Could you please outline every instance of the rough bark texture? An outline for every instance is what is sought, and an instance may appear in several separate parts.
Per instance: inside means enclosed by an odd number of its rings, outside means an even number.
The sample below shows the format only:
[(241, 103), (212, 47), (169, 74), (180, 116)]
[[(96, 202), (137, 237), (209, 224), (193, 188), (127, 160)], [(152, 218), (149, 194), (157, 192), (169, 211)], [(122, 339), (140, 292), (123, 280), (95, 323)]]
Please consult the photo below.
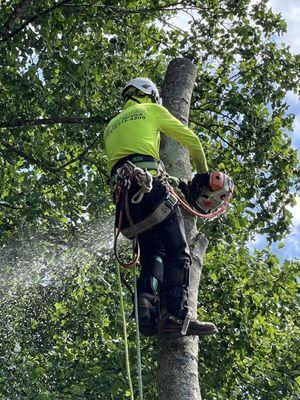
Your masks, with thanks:
[[(158, 362), (157, 385), (159, 400), (201, 400), (201, 396), (198, 375), (198, 347), (199, 341), (197, 337), (184, 337), (175, 339), (170, 336), (159, 333), (158, 344)], [(170, 112), (184, 123), (188, 123), (190, 104), (193, 88), (196, 76), (196, 67), (187, 59), (180, 58), (172, 61), (169, 65), (166, 75), (162, 92), (163, 104)], [(202, 235), (197, 234), (194, 218), (185, 215), (185, 223), (187, 236), (191, 247), (193, 261), (190, 279), (190, 305), (194, 318), (197, 313), (197, 306), (198, 290), (203, 259), (207, 245), (207, 239)], [(166, 166), (168, 173), (177, 177), (190, 178), (191, 174), (190, 158), (187, 150), (167, 137), (163, 135), (161, 147), (161, 157)]]

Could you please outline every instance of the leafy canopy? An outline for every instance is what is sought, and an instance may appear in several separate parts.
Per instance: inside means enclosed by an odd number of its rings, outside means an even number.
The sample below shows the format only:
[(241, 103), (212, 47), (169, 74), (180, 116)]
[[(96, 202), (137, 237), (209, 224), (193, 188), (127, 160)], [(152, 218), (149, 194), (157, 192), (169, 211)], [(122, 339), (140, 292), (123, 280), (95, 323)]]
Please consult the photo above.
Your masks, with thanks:
[[(288, 233), (291, 216), (286, 207), (294, 204), (294, 193), (300, 188), (296, 154), (288, 134), (292, 129), (293, 115), (289, 114), (285, 96), (288, 91), (299, 91), (299, 57), (292, 54), (287, 46), (278, 44), (275, 39), (286, 30), (285, 22), (269, 8), (266, 1), (235, 0), (203, 1), (116, 1), (109, 2), (9, 0), (2, 2), (0, 20), (0, 228), (2, 246), (0, 256), (0, 296), (4, 300), (1, 308), (0, 349), (1, 358), (0, 395), (5, 398), (72, 399), (88, 398), (123, 399), (129, 396), (124, 370), (120, 318), (118, 314), (115, 273), (108, 248), (112, 239), (106, 238), (105, 215), (108, 219), (112, 208), (106, 183), (106, 157), (103, 149), (102, 134), (105, 123), (120, 110), (120, 88), (134, 76), (148, 76), (161, 85), (168, 62), (175, 57), (188, 57), (197, 65), (198, 77), (191, 108), (191, 124), (201, 139), (211, 168), (225, 170), (235, 179), (236, 189), (233, 204), (226, 216), (208, 225), (199, 226), (211, 241), (201, 292), (199, 313), (203, 319), (212, 318), (221, 328), (219, 341), (204, 339), (201, 345), (201, 378), (204, 395), (208, 400), (235, 399), (293, 400), (299, 398), (299, 366), (297, 360), (299, 329), (295, 321), (299, 313), (296, 296), (298, 261), (281, 264), (268, 250), (251, 255), (242, 243), (257, 232), (266, 233), (272, 241)], [(143, 340), (145, 398), (155, 398), (153, 379), (155, 372), (155, 341)], [(188, 16), (190, 20), (188, 28), (178, 28), (175, 16)], [(134, 332), (130, 331), (130, 351), (134, 360)], [(129, 276), (124, 274), (124, 282), (130, 289)], [(86, 231), (87, 219), (93, 228)], [(129, 293), (126, 308), (130, 309)], [(37, 227), (38, 235), (31, 233)]]
[[(296, 155), (287, 132), (292, 129), (293, 115), (289, 114), (285, 98), (286, 91), (298, 91), (299, 58), (291, 54), (287, 46), (277, 44), (275, 38), (286, 30), (286, 23), (269, 8), (265, 0), (252, 5), (249, 1), (126, 1), (111, 3), (72, 1), (4, 1), (0, 18), (0, 75), (1, 79), (0, 108), (1, 139), (0, 144), (0, 226), (2, 237), (22, 225), (49, 224), (60, 231), (72, 229), (86, 219), (95, 219), (110, 207), (108, 190), (106, 184), (106, 160), (102, 145), (102, 134), (105, 123), (120, 109), (120, 90), (126, 81), (137, 75), (147, 75), (161, 85), (167, 64), (171, 58), (183, 56), (190, 58), (198, 67), (198, 79), (191, 110), (191, 124), (202, 140), (211, 168), (226, 170), (236, 181), (234, 208), (227, 218), (206, 231), (210, 237), (218, 237), (229, 225), (228, 238), (247, 238), (253, 232), (267, 233), (271, 239), (278, 239), (287, 232), (290, 221), (290, 214), (286, 207), (295, 203), (292, 191), (299, 189), (299, 173)], [(180, 18), (188, 16), (190, 21), (184, 30), (176, 26), (175, 14)]]

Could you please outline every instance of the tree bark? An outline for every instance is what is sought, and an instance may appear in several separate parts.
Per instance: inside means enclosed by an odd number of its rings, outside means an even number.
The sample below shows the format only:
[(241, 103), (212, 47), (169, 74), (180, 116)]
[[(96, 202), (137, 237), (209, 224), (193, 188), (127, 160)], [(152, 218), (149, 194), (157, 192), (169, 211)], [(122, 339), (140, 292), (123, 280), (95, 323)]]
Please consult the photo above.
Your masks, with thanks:
[[(198, 373), (198, 337), (193, 336), (176, 339), (160, 332), (158, 339), (158, 362), (157, 387), (159, 400), (201, 400), (201, 396)], [(196, 76), (196, 66), (187, 59), (180, 58), (172, 60), (168, 67), (162, 91), (163, 104), (171, 113), (185, 124), (188, 124), (191, 97)], [(207, 239), (196, 231), (195, 218), (184, 214), (186, 231), (193, 261), (191, 268), (189, 294), (192, 317), (197, 317), (197, 307), (198, 291), (203, 260), (207, 244)], [(161, 152), (161, 157), (169, 174), (182, 178), (189, 179), (191, 175), (191, 169), (189, 153), (186, 149), (166, 136), (162, 135)]]

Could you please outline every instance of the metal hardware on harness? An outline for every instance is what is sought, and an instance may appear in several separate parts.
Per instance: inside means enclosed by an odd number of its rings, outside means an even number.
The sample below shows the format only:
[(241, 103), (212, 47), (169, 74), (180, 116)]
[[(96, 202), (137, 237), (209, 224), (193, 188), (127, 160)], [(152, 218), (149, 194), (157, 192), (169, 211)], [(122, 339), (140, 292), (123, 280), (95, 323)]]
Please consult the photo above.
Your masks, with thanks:
[(117, 170), (116, 175), (116, 181), (118, 186), (119, 184), (122, 188), (129, 189), (133, 181), (136, 181), (139, 186), (142, 188), (132, 197), (131, 201), (133, 204), (137, 204), (141, 202), (145, 193), (149, 193), (153, 187), (153, 177), (146, 169), (144, 170), (138, 167), (128, 160), (122, 167)]
[[(122, 203), (120, 209), (119, 219), (117, 228), (115, 229), (114, 250), (115, 256), (120, 265), (125, 268), (129, 268), (133, 266), (138, 262), (140, 255), (140, 249), (137, 236), (138, 232), (131, 216), (129, 205), (129, 190), (133, 181), (135, 181), (142, 187), (134, 196), (131, 201), (135, 204), (139, 203), (142, 199), (144, 195), (152, 190), (152, 184), (153, 178), (151, 174), (147, 171), (135, 166), (132, 162), (128, 161), (116, 171), (116, 188), (115, 193), (116, 203), (118, 203), (122, 197)], [(118, 248), (118, 238), (121, 230), (123, 234), (122, 223), (124, 213), (124, 209), (128, 222), (129, 222), (130, 236), (125, 236), (135, 241), (137, 251), (130, 262), (125, 262), (120, 259)]]
[(177, 317), (173, 315), (169, 315), (168, 318), (170, 320), (175, 323), (179, 325), (183, 325), (182, 324), (183, 321)]
[[(134, 161), (126, 161), (126, 163), (130, 163), (136, 167), (137, 167), (143, 170), (153, 171), (157, 171), (158, 174), (162, 173), (166, 170), (165, 169), (163, 162), (159, 160), (155, 161), (147, 161), (137, 160), (136, 162), (134, 158)], [(122, 166), (113, 173), (110, 179), (110, 183), (111, 187), (116, 183), (117, 179), (118, 171), (124, 166)]]
[(131, 185), (132, 180), (131, 177), (133, 170), (133, 169), (129, 163), (127, 163), (125, 164), (117, 170), (116, 175), (116, 181), (117, 185), (124, 189), (129, 189)]
[(173, 195), (169, 192), (165, 200), (165, 205), (171, 209), (174, 209), (175, 205), (178, 203), (178, 199)]

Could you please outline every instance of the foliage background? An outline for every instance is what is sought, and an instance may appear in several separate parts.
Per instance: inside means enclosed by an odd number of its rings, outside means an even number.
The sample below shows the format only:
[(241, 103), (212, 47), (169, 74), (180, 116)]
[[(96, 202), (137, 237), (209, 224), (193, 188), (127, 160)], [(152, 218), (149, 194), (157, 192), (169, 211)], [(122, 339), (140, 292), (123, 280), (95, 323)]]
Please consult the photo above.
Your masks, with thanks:
[[(285, 98), (287, 91), (299, 92), (299, 56), (292, 54), (287, 46), (277, 44), (274, 38), (286, 30), (285, 22), (269, 8), (265, 0), (252, 4), (249, 0), (189, 1), (136, 1), (102, 2), (8, 0), (1, 5), (0, 28), (0, 129), (0, 230), (1, 234), (0, 275), (1, 315), (3, 323), (0, 330), (0, 396), (4, 399), (122, 399), (129, 396), (124, 370), (123, 351), (114, 268), (111, 255), (110, 217), (112, 210), (106, 179), (106, 161), (101, 134), (107, 121), (120, 110), (120, 88), (135, 75), (147, 75), (161, 85), (168, 62), (178, 56), (189, 57), (199, 69), (191, 110), (190, 124), (202, 140), (210, 167), (227, 171), (236, 181), (235, 198), (227, 215), (209, 224), (198, 223), (210, 241), (199, 301), (199, 316), (216, 321), (222, 332), (218, 339), (205, 339), (201, 342), (200, 377), (204, 399), (299, 399), (299, 326), (296, 319), (299, 306), (296, 295), (298, 260), (281, 263), (269, 249), (251, 255), (245, 246), (256, 233), (266, 234), (270, 242), (283, 238), (290, 230), (291, 215), (287, 207), (294, 204), (299, 184), (299, 167), (289, 136), (294, 116), (289, 114)], [(155, 339), (143, 341), (145, 398), (155, 398)], [(191, 15), (190, 28), (185, 31), (174, 26), (171, 18), (179, 12)], [(134, 361), (134, 331), (130, 323), (130, 347)], [(125, 287), (131, 288), (130, 277), (124, 273)], [(126, 289), (128, 314), (130, 309), (130, 293)]]

